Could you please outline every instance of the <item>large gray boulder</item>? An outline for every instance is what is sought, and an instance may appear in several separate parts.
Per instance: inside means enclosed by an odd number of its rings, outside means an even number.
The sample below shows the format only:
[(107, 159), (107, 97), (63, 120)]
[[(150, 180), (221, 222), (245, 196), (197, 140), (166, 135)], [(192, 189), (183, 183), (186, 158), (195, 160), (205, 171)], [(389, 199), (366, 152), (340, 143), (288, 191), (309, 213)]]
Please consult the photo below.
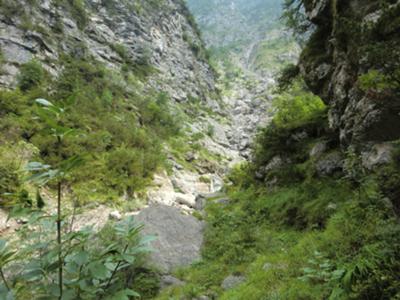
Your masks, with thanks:
[(187, 215), (183, 215), (180, 210), (174, 207), (159, 205), (151, 206), (143, 210), (136, 218), (136, 222), (144, 224), (143, 235), (156, 235), (156, 240), (151, 243), (154, 250), (150, 255), (152, 264), (164, 273), (169, 273), (174, 269), (178, 267), (189, 265), (193, 262), (201, 258), (200, 251), (203, 239), (203, 232), (204, 224), (193, 216)]

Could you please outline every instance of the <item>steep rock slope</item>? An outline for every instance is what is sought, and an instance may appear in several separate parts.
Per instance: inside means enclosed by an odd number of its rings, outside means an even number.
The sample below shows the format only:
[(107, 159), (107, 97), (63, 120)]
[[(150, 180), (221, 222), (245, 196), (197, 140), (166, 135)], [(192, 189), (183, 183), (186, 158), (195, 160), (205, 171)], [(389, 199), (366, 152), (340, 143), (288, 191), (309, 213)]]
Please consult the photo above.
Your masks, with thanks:
[(399, 89), (399, 61), (400, 25), (399, 20), (400, 4), (395, 1), (385, 1), (381, 3), (376, 1), (304, 1), (306, 12), (311, 22), (315, 23), (316, 29), (302, 54), (300, 65), (302, 73), (311, 89), (323, 99), (329, 106), (329, 120), (332, 127), (340, 133), (340, 138), (343, 144), (358, 144), (371, 141), (375, 143), (394, 140), (400, 137), (397, 127), (400, 122)]
[[(56, 76), (60, 71), (57, 61), (62, 54), (70, 54), (78, 58), (88, 54), (98, 61), (105, 63), (110, 68), (119, 70), (127, 60), (132, 60), (137, 64), (151, 64), (160, 71), (150, 79), (150, 84), (160, 90), (167, 91), (176, 101), (187, 101), (188, 96), (197, 97), (210, 102), (213, 107), (217, 107), (210, 95), (214, 93), (214, 75), (206, 61), (198, 56), (189, 48), (194, 45), (202, 46), (197, 33), (187, 17), (189, 13), (181, 1), (140, 1), (133, 4), (128, 1), (67, 1), (61, 5), (59, 1), (36, 1), (32, 2), (7, 0), (2, 2), (1, 43), (4, 64), (1, 79), (2, 86), (12, 86), (18, 71), (18, 66), (35, 58), (43, 62), (50, 73)], [(184, 35), (191, 37), (191, 45), (183, 39)]]

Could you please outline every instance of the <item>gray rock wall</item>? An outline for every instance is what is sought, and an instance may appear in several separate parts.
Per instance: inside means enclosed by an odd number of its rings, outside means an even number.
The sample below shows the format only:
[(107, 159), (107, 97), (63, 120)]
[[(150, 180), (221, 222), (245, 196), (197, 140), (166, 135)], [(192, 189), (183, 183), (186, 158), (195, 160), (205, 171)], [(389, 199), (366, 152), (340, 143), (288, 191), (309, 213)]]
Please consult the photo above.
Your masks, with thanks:
[(179, 0), (147, 1), (135, 1), (136, 8), (130, 1), (102, 0), (84, 0), (84, 8), (87, 19), (83, 26), (76, 16), (76, 12), (56, 4), (57, 0), (37, 0), (36, 4), (23, 0), (4, 0), (19, 9), (19, 14), (12, 14), (7, 10), (2, 9), (0, 16), (0, 45), (4, 62), (0, 78), (0, 86), (11, 87), (15, 85), (15, 80), (20, 65), (35, 58), (43, 62), (50, 73), (56, 76), (60, 70), (57, 61), (64, 52), (78, 58), (85, 52), (112, 69), (119, 70), (123, 64), (123, 59), (114, 49), (116, 45), (122, 45), (126, 50), (126, 56), (133, 61), (148, 60), (158, 71), (149, 79), (149, 86), (168, 92), (175, 101), (186, 101), (189, 95), (208, 102), (211, 107), (219, 108), (213, 96), (214, 92), (214, 74), (207, 63), (196, 55), (192, 48), (194, 44), (201, 48), (202, 44), (197, 32), (187, 18), (187, 11), (183, 3)]
[[(347, 1), (326, 0), (322, 1), (304, 1), (307, 15), (309, 19), (315, 26), (316, 30), (302, 53), (300, 64), (301, 70), (309, 87), (329, 105), (329, 119), (331, 127), (338, 132), (343, 145), (355, 144), (362, 145), (366, 142), (376, 143), (394, 140), (400, 138), (400, 132), (397, 128), (400, 124), (400, 88), (398, 75), (392, 75), (400, 72), (400, 27), (399, 23), (400, 9), (400, 3), (395, 1), (363, 1), (353, 0)], [(370, 87), (361, 88), (361, 77), (372, 70), (387, 77), (385, 82), (394, 81), (388, 86), (374, 87), (372, 82)], [(387, 3), (382, 7), (383, 2)]]

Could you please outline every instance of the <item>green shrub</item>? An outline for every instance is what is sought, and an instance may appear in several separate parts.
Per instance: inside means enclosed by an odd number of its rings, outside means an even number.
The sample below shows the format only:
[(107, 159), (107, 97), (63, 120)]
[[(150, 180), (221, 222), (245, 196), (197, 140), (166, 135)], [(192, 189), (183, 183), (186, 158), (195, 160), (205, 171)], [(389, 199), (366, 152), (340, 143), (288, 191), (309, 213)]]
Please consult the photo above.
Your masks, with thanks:
[(132, 285), (135, 289), (140, 295), (140, 299), (146, 300), (147, 299), (154, 299), (157, 295), (159, 291), (160, 285), (159, 275), (154, 271), (143, 268), (138, 268), (133, 270), (133, 274)]
[(0, 206), (5, 206), (9, 203), (13, 196), (19, 189), (21, 185), (21, 179), (19, 175), (18, 168), (12, 163), (6, 163), (2, 161), (0, 165)]
[(109, 177), (104, 179), (108, 184), (110, 186), (119, 190), (122, 194), (125, 190), (129, 196), (133, 196), (133, 193), (140, 191), (151, 182), (151, 176), (157, 169), (163, 159), (162, 154), (155, 150), (151, 151), (148, 148), (146, 151), (138, 149), (139, 150), (130, 149), (122, 146), (109, 153), (107, 161), (107, 166), (110, 172)]
[(88, 22), (88, 18), (87, 13), (85, 8), (85, 4), (83, 0), (68, 0), (69, 6), (70, 4), (71, 13), (73, 17), (76, 21), (78, 26), (80, 29), (84, 29), (86, 26)]
[(207, 134), (209, 137), (213, 137), (215, 133), (215, 129), (213, 125), (209, 124), (207, 127)]
[[(40, 157), (49, 164), (56, 164), (63, 157), (67, 157), (86, 152), (91, 154), (87, 161), (88, 168), (79, 168), (73, 173), (74, 192), (83, 204), (93, 200), (116, 200), (126, 192), (141, 191), (150, 183), (153, 173), (164, 165), (165, 157), (162, 151), (162, 143), (172, 137), (180, 134), (180, 116), (170, 108), (168, 95), (151, 91), (142, 93), (136, 79), (127, 81), (119, 74), (112, 72), (92, 59), (78, 59), (65, 56), (61, 58), (62, 73), (55, 79), (46, 78), (49, 84), (46, 89), (50, 92), (51, 96), (41, 89), (43, 71), (35, 61), (28, 63), (21, 72), (21, 89), (12, 92), (0, 90), (0, 128), (3, 132), (0, 141), (25, 139), (40, 149)], [(34, 99), (43, 98), (55, 99), (54, 104), (62, 106), (68, 112), (63, 118), (63, 124), (89, 134), (65, 137), (61, 151), (57, 150), (55, 141), (41, 130), (43, 125), (33, 120), (37, 119)], [(128, 180), (126, 176), (131, 173), (123, 168), (108, 168), (112, 160), (119, 156), (115, 149), (131, 149), (135, 157), (134, 164), (140, 164), (140, 169), (134, 172), (135, 177)], [(126, 156), (124, 160), (131, 161)]]
[(126, 63), (127, 61), (128, 63), (129, 59), (128, 55), (127, 50), (123, 44), (112, 44), (111, 47)]
[(22, 91), (26, 91), (39, 86), (43, 81), (45, 77), (45, 72), (40, 62), (36, 61), (37, 60), (33, 60), (29, 62), (22, 65), (20, 69), (20, 73), (18, 76), (18, 85)]
[(296, 127), (313, 119), (318, 117), (326, 112), (326, 107), (319, 97), (305, 91), (301, 83), (296, 82), (289, 91), (275, 98), (272, 105), (275, 113), (272, 121), (275, 126), (281, 128), (291, 128)]
[(280, 73), (278, 79), (278, 88), (281, 92), (288, 88), (293, 84), (293, 82), (298, 76), (300, 72), (299, 66), (292, 64), (288, 64)]
[[(253, 166), (256, 170), (261, 167), (265, 166), (275, 155), (283, 156), (292, 160), (292, 164), (286, 173), (296, 175), (295, 164), (303, 164), (308, 158), (309, 146), (311, 142), (320, 137), (328, 132), (327, 115), (326, 107), (319, 97), (313, 95), (305, 91), (300, 83), (296, 82), (288, 91), (275, 98), (272, 107), (274, 113), (274, 117), (269, 125), (259, 130), (253, 148)], [(297, 135), (306, 135), (302, 138), (297, 138)], [(281, 172), (285, 170), (278, 170)]]
[[(381, 92), (389, 89), (393, 89), (399, 86), (399, 84), (388, 76), (376, 70), (370, 70), (368, 73), (364, 74), (359, 77), (359, 85), (362, 90), (365, 91), (372, 89), (378, 92)], [(397, 72), (398, 74), (394, 76), (397, 76), (400, 78), (400, 69), (398, 69)]]
[(11, 19), (15, 17), (22, 17), (26, 15), (26, 13), (24, 9), (16, 2), (12, 0), (1, 0), (0, 3), (0, 10), (2, 14), (6, 19), (9, 22), (11, 22)]

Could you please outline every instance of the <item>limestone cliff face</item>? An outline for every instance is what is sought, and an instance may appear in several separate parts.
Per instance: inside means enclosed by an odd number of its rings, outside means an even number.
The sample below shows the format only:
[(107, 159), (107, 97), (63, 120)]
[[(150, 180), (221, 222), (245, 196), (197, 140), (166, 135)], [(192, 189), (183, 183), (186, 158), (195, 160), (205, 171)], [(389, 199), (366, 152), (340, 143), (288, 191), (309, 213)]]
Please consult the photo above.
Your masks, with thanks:
[(334, 0), (304, 1), (307, 16), (314, 25), (316, 29), (301, 55), (300, 66), (307, 83), (314, 93), (318, 94), (330, 106), (329, 119), (331, 127), (339, 132), (342, 145), (356, 144), (361, 145), (389, 141), (400, 138), (400, 132), (397, 128), (400, 124), (399, 70), (400, 52), (400, 3), (396, 1), (365, 1), (354, 0), (346, 1)]
[(84, 55), (88, 55), (118, 71), (127, 59), (140, 63), (147, 62), (158, 70), (148, 81), (149, 86), (168, 92), (175, 101), (186, 101), (189, 96), (201, 99), (217, 109), (218, 105), (210, 95), (214, 94), (214, 74), (207, 63), (194, 50), (202, 48), (202, 42), (198, 34), (183, 2), (179, 0), (147, 1), (125, 1), (103, 0), (68, 1), (46, 0), (5, 0), (1, 2), (0, 27), (0, 45), (4, 64), (0, 79), (0, 86), (9, 87), (14, 85), (19, 66), (35, 58), (41, 61), (49, 72), (56, 77), (60, 70), (58, 60), (64, 53), (78, 58)]

